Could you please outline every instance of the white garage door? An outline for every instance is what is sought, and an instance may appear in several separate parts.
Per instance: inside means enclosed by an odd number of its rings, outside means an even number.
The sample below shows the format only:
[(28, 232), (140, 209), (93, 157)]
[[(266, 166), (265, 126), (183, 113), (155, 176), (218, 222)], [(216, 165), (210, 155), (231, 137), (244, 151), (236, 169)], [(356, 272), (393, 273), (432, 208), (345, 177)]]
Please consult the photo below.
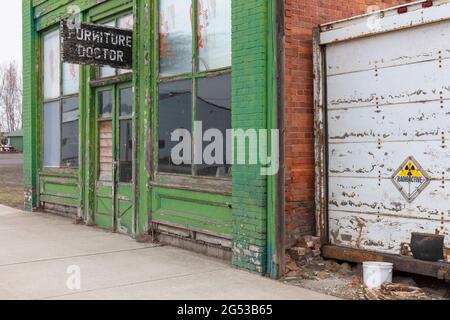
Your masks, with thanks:
[(437, 233), (446, 235), (446, 247), (450, 246), (449, 228), (450, 210), (450, 21), (437, 23), (334, 44), (326, 45), (326, 74), (328, 137), (328, 214), (330, 243), (337, 245), (389, 253), (399, 254), (403, 243), (410, 243), (411, 232)]

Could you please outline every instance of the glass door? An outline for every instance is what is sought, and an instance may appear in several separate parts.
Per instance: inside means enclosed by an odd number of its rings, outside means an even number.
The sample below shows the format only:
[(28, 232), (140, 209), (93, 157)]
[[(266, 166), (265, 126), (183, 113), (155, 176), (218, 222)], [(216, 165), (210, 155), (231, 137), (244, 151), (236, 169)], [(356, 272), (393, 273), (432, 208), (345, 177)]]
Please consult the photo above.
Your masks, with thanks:
[(131, 83), (121, 85), (114, 85), (97, 89), (96, 96), (98, 150), (97, 155), (95, 217), (95, 224), (101, 227), (110, 229), (116, 232), (132, 234), (134, 227), (133, 175), (132, 102), (132, 92)]

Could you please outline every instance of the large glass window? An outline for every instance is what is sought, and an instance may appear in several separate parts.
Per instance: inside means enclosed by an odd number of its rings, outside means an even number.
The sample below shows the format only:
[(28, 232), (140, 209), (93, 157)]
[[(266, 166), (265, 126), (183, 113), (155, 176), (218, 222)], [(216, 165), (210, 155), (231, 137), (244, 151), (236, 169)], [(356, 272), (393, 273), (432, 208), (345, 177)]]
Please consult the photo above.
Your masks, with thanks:
[[(231, 128), (231, 0), (159, 0), (159, 80), (158, 131), (158, 172), (211, 177), (230, 177), (231, 171), (226, 162), (226, 130)], [(176, 147), (181, 144), (191, 143), (191, 150), (183, 148), (181, 153)], [(179, 132), (189, 132), (189, 138)], [(177, 129), (181, 129), (177, 134), (173, 134)], [(205, 154), (211, 155), (205, 160)], [(198, 159), (203, 159), (200, 164)], [(198, 134), (201, 128), (202, 134)]]
[(79, 160), (78, 149), (79, 134), (78, 123), (79, 113), (78, 109), (79, 75), (79, 68), (77, 65), (62, 63), (60, 61), (60, 41), (59, 30), (45, 34), (43, 37), (43, 65), (42, 69), (43, 75), (43, 144), (43, 166), (50, 168), (64, 168), (77, 167)]

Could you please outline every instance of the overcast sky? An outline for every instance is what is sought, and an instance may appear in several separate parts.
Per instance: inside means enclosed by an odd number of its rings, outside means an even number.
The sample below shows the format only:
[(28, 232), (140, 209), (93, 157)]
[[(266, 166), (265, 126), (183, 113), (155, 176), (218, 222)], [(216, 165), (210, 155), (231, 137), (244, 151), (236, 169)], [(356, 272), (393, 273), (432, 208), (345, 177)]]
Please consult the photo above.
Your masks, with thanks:
[(4, 0), (0, 2), (0, 32), (2, 43), (0, 50), (0, 64), (2, 64), (15, 60), (21, 68), (22, 62), (22, 21), (21, 10), (22, 0)]

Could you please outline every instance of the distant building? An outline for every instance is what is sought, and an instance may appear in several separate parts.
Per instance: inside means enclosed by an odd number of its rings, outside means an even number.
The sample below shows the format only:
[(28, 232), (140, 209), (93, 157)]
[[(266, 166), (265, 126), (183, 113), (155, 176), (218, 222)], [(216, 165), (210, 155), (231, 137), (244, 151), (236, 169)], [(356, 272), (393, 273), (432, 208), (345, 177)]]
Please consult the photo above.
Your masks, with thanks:
[(5, 135), (7, 142), (6, 144), (14, 147), (15, 151), (22, 153), (23, 151), (23, 130), (21, 129), (14, 132), (5, 134)]

